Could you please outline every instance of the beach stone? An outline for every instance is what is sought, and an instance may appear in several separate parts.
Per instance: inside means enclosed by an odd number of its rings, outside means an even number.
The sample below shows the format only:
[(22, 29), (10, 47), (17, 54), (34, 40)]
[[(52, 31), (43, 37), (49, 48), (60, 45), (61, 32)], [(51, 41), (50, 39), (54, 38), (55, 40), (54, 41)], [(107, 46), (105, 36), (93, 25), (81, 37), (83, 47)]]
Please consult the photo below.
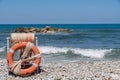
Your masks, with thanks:
[(98, 78), (100, 77), (100, 74), (96, 74), (95, 77)]
[(111, 73), (110, 78), (116, 80), (120, 80), (120, 77), (116, 74), (112, 74)]
[[(103, 61), (91, 62), (93, 63), (89, 62), (51, 62), (41, 63), (40, 65), (42, 70), (45, 70), (43, 71), (42, 71), (38, 74), (33, 75), (26, 77), (24, 77), (8, 75), (7, 61), (5, 60), (0, 60), (0, 80), (56, 80), (54, 79), (59, 80), (120, 80), (120, 71), (119, 73), (120, 68), (120, 64), (117, 63), (120, 63), (120, 61)], [(109, 72), (113, 71), (112, 72), (112, 73)]]

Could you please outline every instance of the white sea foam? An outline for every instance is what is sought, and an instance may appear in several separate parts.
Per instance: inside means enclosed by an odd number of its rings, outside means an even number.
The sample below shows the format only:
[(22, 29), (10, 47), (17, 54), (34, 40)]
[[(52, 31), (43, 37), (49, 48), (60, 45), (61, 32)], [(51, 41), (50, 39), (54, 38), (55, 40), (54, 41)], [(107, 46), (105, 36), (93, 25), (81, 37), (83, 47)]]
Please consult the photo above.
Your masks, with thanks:
[[(52, 54), (62, 53), (66, 54), (68, 51), (72, 51), (73, 54), (80, 54), (87, 57), (96, 58), (103, 58), (105, 55), (106, 54), (111, 52), (113, 50), (111, 49), (88, 49), (74, 48), (69, 48), (65, 47), (59, 48), (61, 47), (46, 46), (39, 46), (39, 49), (42, 54), (49, 54), (54, 53)], [(1, 52), (5, 51), (5, 47), (1, 47), (0, 49), (0, 53)]]
[(53, 32), (51, 31), (47, 33), (36, 33), (36, 35), (70, 35), (70, 33), (60, 32)]
[(0, 48), (0, 52), (6, 51), (5, 50), (5, 46)]
[(55, 53), (53, 54), (62, 53), (68, 53), (66, 52), (71, 51), (75, 54), (80, 54), (87, 57), (96, 58), (103, 58), (105, 55), (106, 54), (112, 51), (112, 49), (88, 49), (74, 48), (69, 48), (65, 47), (59, 48), (61, 47), (46, 46), (40, 46), (39, 49), (42, 54), (48, 54)]

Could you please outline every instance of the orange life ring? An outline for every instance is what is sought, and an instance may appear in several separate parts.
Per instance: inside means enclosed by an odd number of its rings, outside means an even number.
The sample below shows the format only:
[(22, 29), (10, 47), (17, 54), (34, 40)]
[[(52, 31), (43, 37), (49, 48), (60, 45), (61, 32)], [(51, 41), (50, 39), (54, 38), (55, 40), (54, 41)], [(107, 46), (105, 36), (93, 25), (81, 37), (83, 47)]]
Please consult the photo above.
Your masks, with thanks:
[[(18, 50), (19, 49), (25, 48), (27, 44), (27, 42), (21, 42), (17, 43), (11, 47), (7, 54), (7, 58), (6, 56), (7, 60), (8, 66), (10, 66), (14, 63), (13, 59), (14, 55), (14, 52)], [(41, 61), (41, 58), (35, 58), (34, 60), (34, 64), (36, 65), (33, 65), (26, 69), (20, 69), (18, 76), (19, 75), (28, 75), (34, 73), (32, 72), (36, 72), (35, 71), (39, 65)], [(35, 55), (40, 54), (38, 49), (34, 44), (31, 49), (34, 54)], [(11, 68), (10, 70), (12, 71)]]

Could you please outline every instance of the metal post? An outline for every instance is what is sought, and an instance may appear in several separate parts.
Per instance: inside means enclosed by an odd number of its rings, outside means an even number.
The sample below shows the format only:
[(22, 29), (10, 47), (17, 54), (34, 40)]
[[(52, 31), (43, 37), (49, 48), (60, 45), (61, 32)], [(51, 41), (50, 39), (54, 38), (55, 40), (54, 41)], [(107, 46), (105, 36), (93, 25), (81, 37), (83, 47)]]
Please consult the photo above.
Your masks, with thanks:
[(38, 46), (38, 37), (35, 37), (35, 44), (37, 48)]
[(10, 45), (9, 40), (10, 42), (10, 38), (8, 37), (7, 37), (7, 52), (9, 49)]
[[(38, 46), (38, 37), (35, 37), (35, 44), (37, 48)], [(41, 66), (38, 66), (36, 72), (37, 74), (41, 72), (40, 67)]]

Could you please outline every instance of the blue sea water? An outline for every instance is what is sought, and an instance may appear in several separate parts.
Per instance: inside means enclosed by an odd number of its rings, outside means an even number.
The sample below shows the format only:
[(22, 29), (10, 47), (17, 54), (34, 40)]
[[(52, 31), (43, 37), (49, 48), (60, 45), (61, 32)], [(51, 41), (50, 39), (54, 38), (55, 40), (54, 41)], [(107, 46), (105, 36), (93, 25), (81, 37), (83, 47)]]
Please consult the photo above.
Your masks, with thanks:
[(39, 47), (38, 47), (45, 61), (82, 61), (87, 60), (91, 61), (96, 60), (120, 60), (120, 24), (7, 24), (1, 24), (0, 27), (0, 58), (5, 58), (6, 54), (6, 38), (9, 37), (13, 30), (19, 27), (32, 27), (41, 28), (47, 26), (51, 26), (57, 28), (62, 28), (69, 29), (72, 31), (69, 33), (58, 33), (44, 34), (40, 33), (35, 35), (38, 37), (38, 43)]

